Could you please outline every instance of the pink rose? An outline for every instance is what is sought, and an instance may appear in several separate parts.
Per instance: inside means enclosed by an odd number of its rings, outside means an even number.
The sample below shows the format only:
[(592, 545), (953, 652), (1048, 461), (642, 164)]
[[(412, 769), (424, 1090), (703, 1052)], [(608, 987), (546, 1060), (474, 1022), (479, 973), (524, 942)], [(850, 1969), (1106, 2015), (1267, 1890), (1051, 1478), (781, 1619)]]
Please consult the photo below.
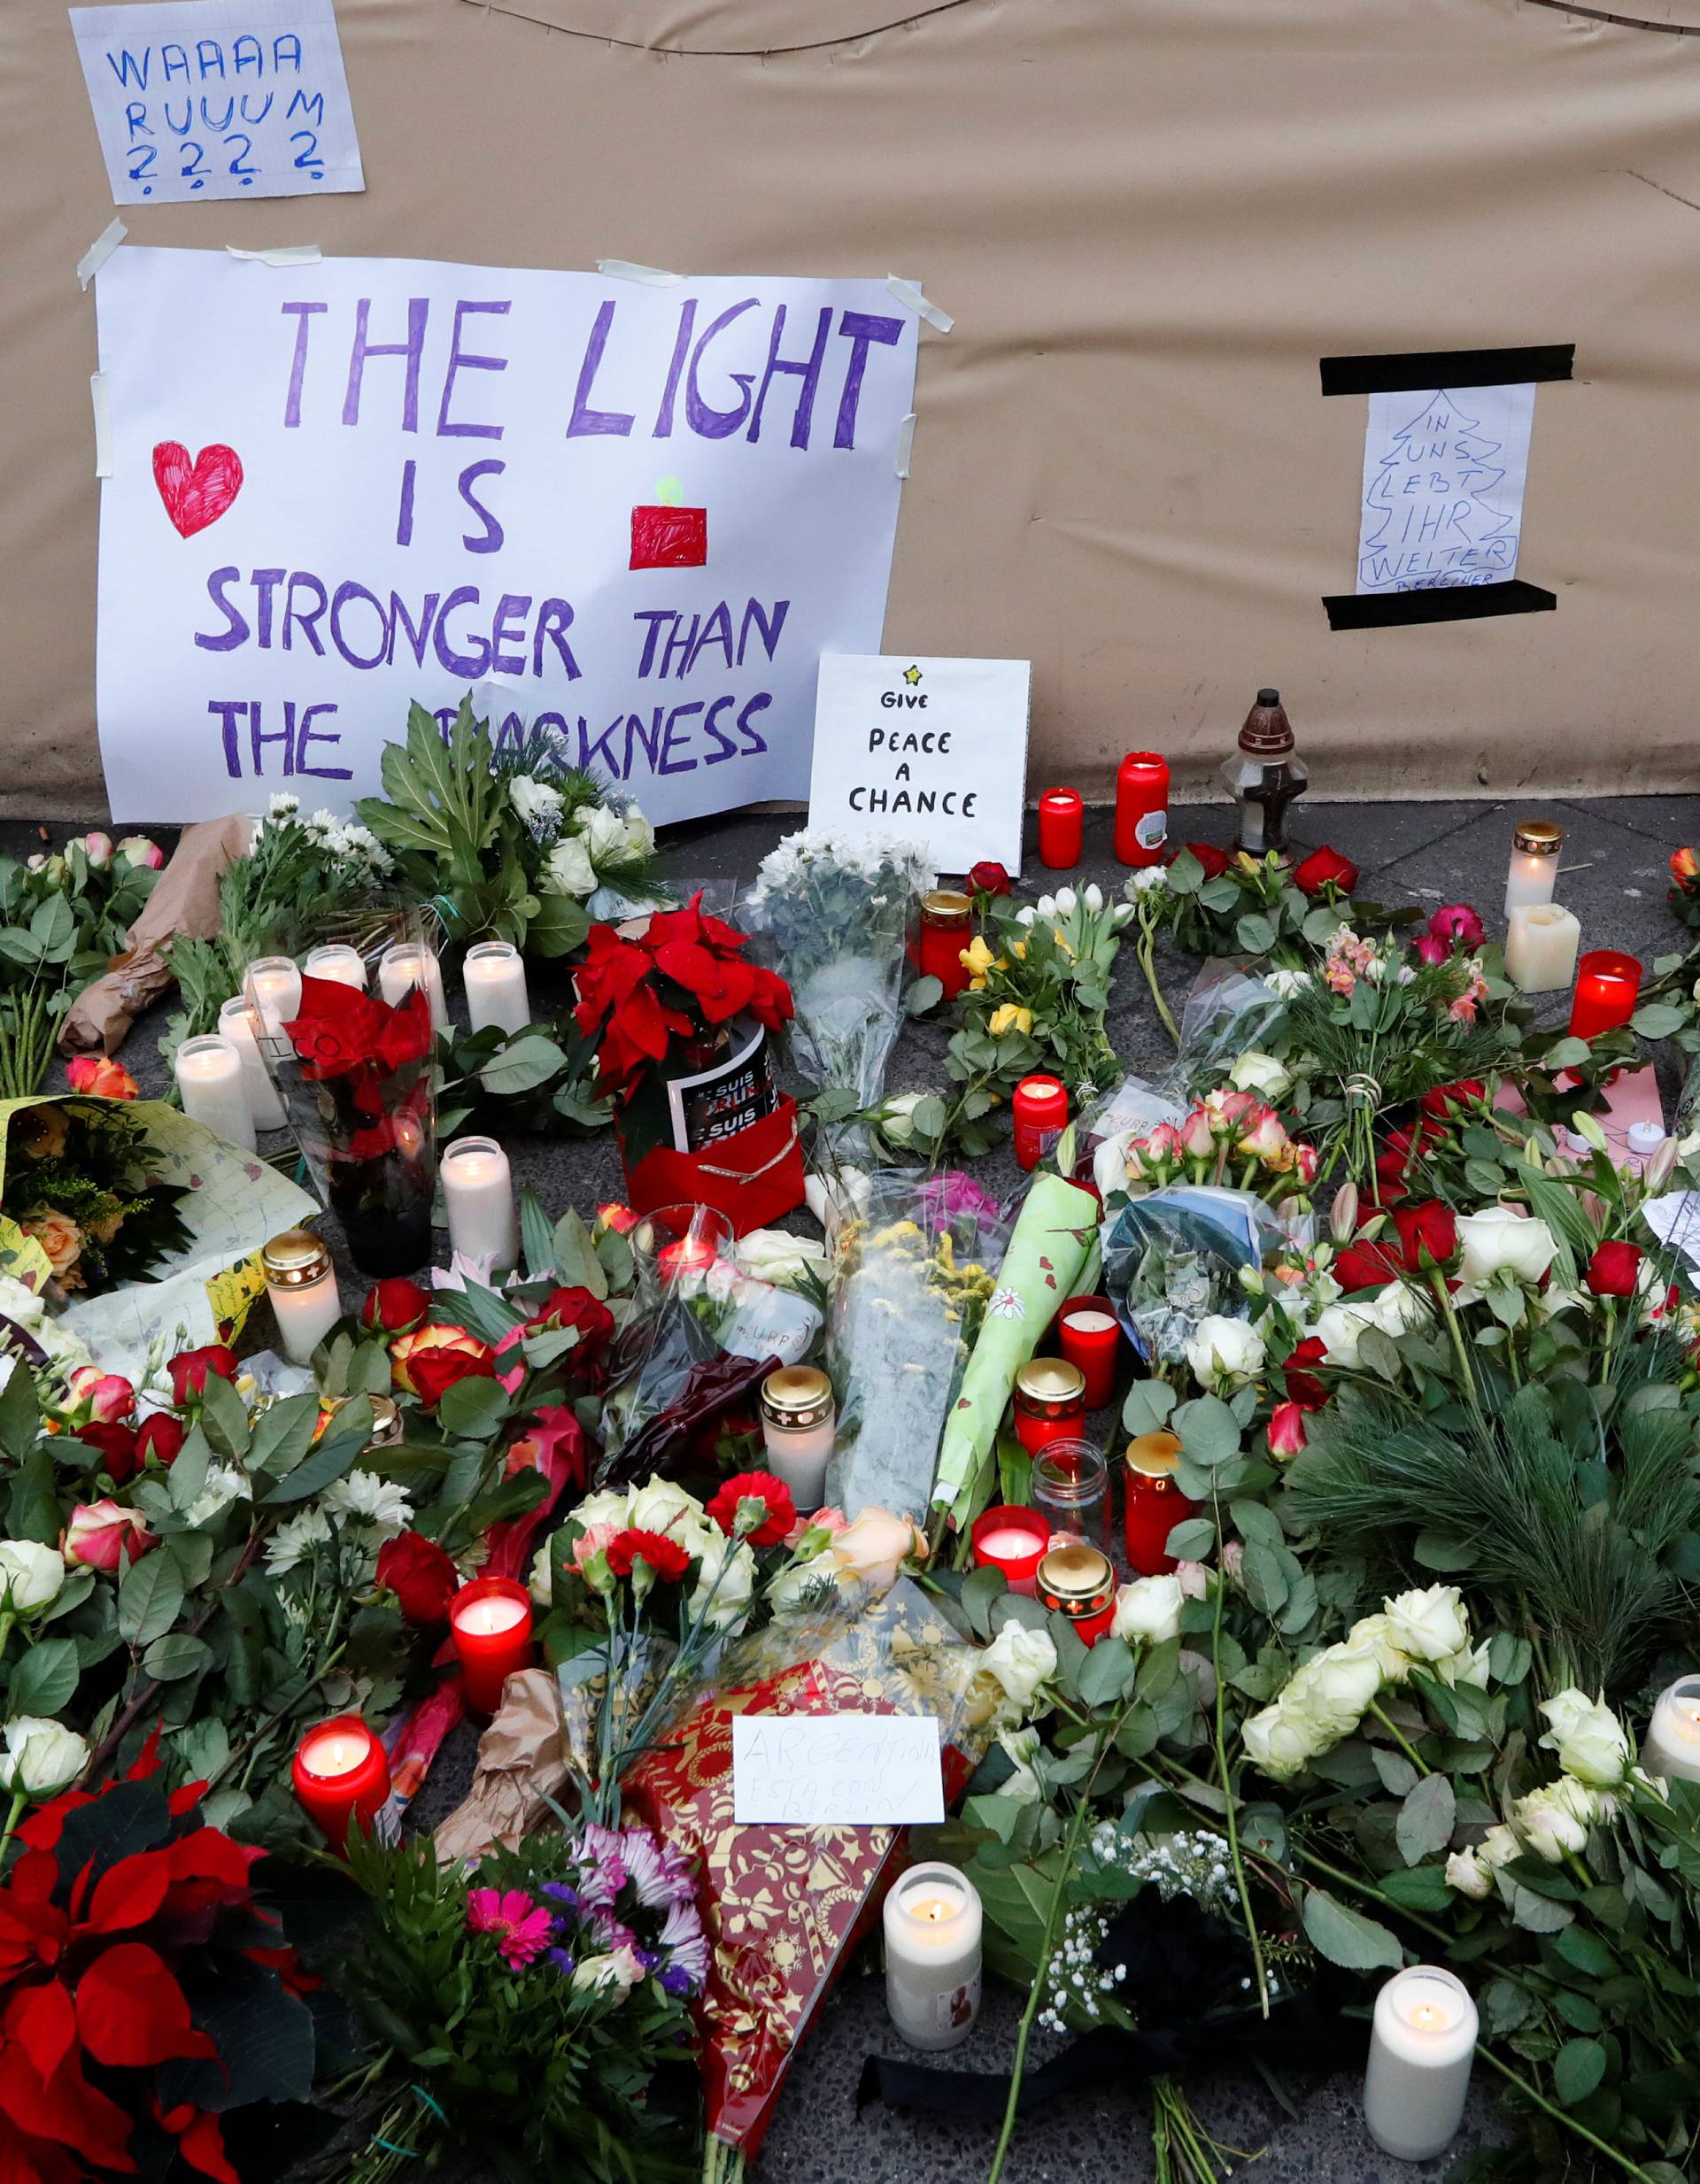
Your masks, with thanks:
[(1272, 1412), (1267, 1426), (1267, 1441), (1271, 1455), (1281, 1458), (1288, 1458), (1299, 1453), (1307, 1444), (1304, 1408), (1295, 1401), (1288, 1401), (1277, 1404)]
[(1445, 962), (1449, 958), (1450, 951), (1445, 941), (1426, 931), (1412, 942), (1413, 950), (1425, 964), (1434, 965)]
[(68, 1378), (66, 1411), (80, 1419), (106, 1424), (126, 1419), (134, 1409), (135, 1398), (133, 1385), (122, 1376), (102, 1374), (96, 1367), (77, 1368)]
[(111, 863), (114, 852), (114, 845), (111, 837), (103, 831), (94, 831), (81, 838), (81, 844), (90, 868), (102, 868)]
[(148, 1532), (143, 1516), (108, 1498), (94, 1503), (75, 1505), (60, 1548), (66, 1562), (110, 1572), (119, 1571), (121, 1563), (133, 1563), (158, 1542), (157, 1537)]
[(115, 853), (132, 867), (157, 870), (162, 868), (165, 863), (165, 854), (160, 845), (146, 836), (134, 835), (125, 837), (118, 843)]

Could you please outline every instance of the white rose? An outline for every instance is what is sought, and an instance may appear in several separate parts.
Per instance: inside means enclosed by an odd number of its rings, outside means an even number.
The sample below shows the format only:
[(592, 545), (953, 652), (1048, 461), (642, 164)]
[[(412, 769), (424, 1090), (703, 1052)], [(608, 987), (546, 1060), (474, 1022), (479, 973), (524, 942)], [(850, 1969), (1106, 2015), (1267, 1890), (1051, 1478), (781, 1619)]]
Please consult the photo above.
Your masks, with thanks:
[(1300, 1771), (1322, 1747), (1312, 1725), (1302, 1717), (1290, 1715), (1279, 1702), (1267, 1707), (1247, 1721), (1241, 1733), (1246, 1751), (1258, 1770), (1274, 1780), (1285, 1780)]
[(923, 1092), (913, 1092), (888, 1097), (883, 1103), (878, 1115), (879, 1124), (885, 1136), (895, 1145), (905, 1146), (911, 1142), (915, 1134), (913, 1117), (915, 1107), (929, 1095)]
[(541, 883), (545, 891), (583, 899), (597, 887), (597, 874), (584, 842), (576, 835), (557, 842), (550, 851)]
[(1385, 1602), (1392, 1641), (1414, 1660), (1426, 1663), (1438, 1662), (1467, 1648), (1471, 1642), (1468, 1624), (1458, 1587), (1437, 1585), (1404, 1593)]
[(1291, 1086), (1291, 1077), (1280, 1062), (1270, 1055), (1256, 1051), (1241, 1053), (1229, 1070), (1230, 1082), (1238, 1089), (1254, 1091), (1265, 1100), (1272, 1101), (1283, 1096)]
[(191, 1529), (199, 1530), (212, 1523), (227, 1507), (238, 1499), (251, 1499), (252, 1488), (245, 1474), (233, 1466), (215, 1463), (208, 1467), (202, 1490), (185, 1511), (185, 1521)]
[(736, 1246), (738, 1267), (746, 1276), (773, 1285), (794, 1286), (807, 1273), (824, 1277), (827, 1260), (826, 1246), (821, 1242), (771, 1228), (749, 1232)]
[(623, 1947), (610, 1953), (581, 1959), (572, 1973), (572, 1988), (578, 1993), (630, 1992), (645, 1975), (630, 1949)]
[(1602, 1703), (1591, 1701), (1580, 1691), (1571, 1687), (1540, 1704), (1551, 1729), (1540, 1740), (1542, 1747), (1555, 1750), (1565, 1773), (1595, 1787), (1608, 1788), (1619, 1785), (1631, 1762), (1631, 1746), (1615, 1715)]
[(699, 1538), (684, 1541), (688, 1551), (701, 1553), (699, 1578), (687, 1608), (692, 1620), (707, 1612), (707, 1627), (720, 1632), (739, 1627), (746, 1618), (756, 1569), (753, 1554), (746, 1542), (735, 1544), (715, 1527), (705, 1526)]
[(559, 790), (529, 776), (517, 775), (511, 778), (508, 788), (509, 801), (521, 820), (533, 834), (540, 836), (552, 831), (563, 810), (563, 799)]
[(1380, 1690), (1382, 1679), (1375, 1648), (1339, 1644), (1324, 1649), (1299, 1671), (1284, 1696), (1287, 1708), (1308, 1717), (1332, 1740), (1354, 1727)]
[(622, 1491), (603, 1489), (592, 1493), (572, 1508), (567, 1515), (587, 1531), (595, 1524), (607, 1524), (623, 1528), (628, 1522), (629, 1493)]
[(1490, 1679), (1491, 1645), (1485, 1640), (1472, 1650), (1465, 1648), (1440, 1660), (1435, 1665), (1441, 1679), (1449, 1686), (1463, 1685), (1483, 1690), (1488, 1688)]
[(819, 1601), (831, 1598), (822, 1588), (830, 1585), (837, 1593), (840, 1574), (839, 1565), (829, 1547), (804, 1562), (792, 1563), (783, 1568), (766, 1587), (766, 1597), (776, 1613), (788, 1613), (806, 1607), (813, 1613)]
[(528, 1578), (528, 1589), (534, 1603), (546, 1609), (552, 1606), (552, 1573), (549, 1541), (546, 1538), (534, 1554)]
[(1447, 1885), (1473, 1900), (1482, 1900), (1490, 1894), (1493, 1885), (1490, 1871), (1482, 1864), (1474, 1849), (1451, 1853), (1447, 1861), (1444, 1875)]
[(1185, 1594), (1178, 1577), (1173, 1573), (1143, 1578), (1121, 1586), (1117, 1593), (1111, 1628), (1114, 1635), (1127, 1640), (1142, 1640), (1156, 1645), (1178, 1635), (1179, 1609)]
[(1186, 1355), (1192, 1370), (1202, 1384), (1214, 1387), (1219, 1381), (1246, 1379), (1254, 1377), (1264, 1362), (1265, 1347), (1261, 1337), (1247, 1321), (1209, 1314), (1201, 1320), (1195, 1333), (1186, 1344)]
[(1460, 1278), (1464, 1285), (1481, 1288), (1501, 1272), (1533, 1287), (1550, 1266), (1557, 1246), (1545, 1223), (1503, 1206), (1490, 1206), (1477, 1214), (1458, 1217), (1456, 1229), (1461, 1251)]
[(624, 858), (632, 860), (645, 859), (653, 855), (655, 848), (655, 830), (637, 804), (633, 803), (626, 807), (623, 819), (624, 838), (622, 846)]
[(1354, 1368), (1358, 1364), (1358, 1344), (1364, 1331), (1379, 1324), (1371, 1306), (1339, 1303), (1325, 1307), (1318, 1316), (1314, 1331), (1324, 1342), (1328, 1362), (1345, 1370)]
[(1411, 1286), (1402, 1281), (1395, 1281), (1377, 1294), (1367, 1308), (1373, 1324), (1390, 1336), (1395, 1336), (1424, 1324), (1428, 1317), (1428, 1308), (1423, 1299)]
[(1594, 1793), (1579, 1781), (1562, 1776), (1557, 1782), (1534, 1790), (1513, 1804), (1511, 1818), (1526, 1848), (1548, 1863), (1559, 1864), (1566, 1855), (1580, 1855), (1586, 1848), (1589, 1825), (1596, 1811)]
[(629, 1527), (671, 1534), (682, 1538), (702, 1529), (708, 1524), (703, 1506), (680, 1486), (664, 1478), (653, 1478), (631, 1492), (627, 1501), (624, 1522)]
[(1521, 1855), (1522, 1846), (1514, 1830), (1505, 1824), (1496, 1824), (1487, 1830), (1482, 1841), (1477, 1848), (1476, 1856), (1484, 1867), (1495, 1868), (1504, 1865)]
[(1274, 967), (1263, 974), (1263, 981), (1280, 998), (1290, 999), (1312, 984), (1312, 975), (1307, 971), (1282, 967)]
[(1410, 1674), (1410, 1659), (1394, 1640), (1389, 1617), (1384, 1612), (1360, 1618), (1348, 1631), (1346, 1644), (1354, 1650), (1372, 1650), (1384, 1684), (1395, 1685), (1403, 1683)]
[(577, 831), (587, 848), (592, 862), (598, 866), (617, 860), (624, 854), (626, 839), (626, 823), (622, 814), (601, 805), (584, 806), (580, 814)]
[(978, 1673), (993, 1678), (1008, 1699), (1024, 1712), (1032, 1707), (1038, 1691), (1056, 1672), (1057, 1658), (1055, 1643), (1047, 1632), (1032, 1631), (1011, 1620), (1006, 1623), (980, 1656)]
[(12, 1794), (45, 1799), (64, 1789), (82, 1771), (89, 1758), (89, 1748), (82, 1737), (56, 1722), (40, 1717), (20, 1716), (7, 1723), (4, 1729), (4, 1756), (0, 1760), (0, 1787)]
[(1038, 1730), (1031, 1725), (1013, 1731), (1003, 1731), (996, 1740), (1013, 1763), (1014, 1771), (995, 1794), (1020, 1803), (1037, 1803), (1041, 1797), (1041, 1788), (1032, 1764), (1040, 1747)]
[(1174, 1575), (1185, 1598), (1202, 1599), (1209, 1596), (1211, 1582), (1211, 1573), (1203, 1563), (1182, 1558), (1177, 1561)]
[(58, 1594), (65, 1579), (65, 1563), (56, 1548), (31, 1541), (0, 1540), (0, 1608), (12, 1614), (28, 1615), (50, 1604)]

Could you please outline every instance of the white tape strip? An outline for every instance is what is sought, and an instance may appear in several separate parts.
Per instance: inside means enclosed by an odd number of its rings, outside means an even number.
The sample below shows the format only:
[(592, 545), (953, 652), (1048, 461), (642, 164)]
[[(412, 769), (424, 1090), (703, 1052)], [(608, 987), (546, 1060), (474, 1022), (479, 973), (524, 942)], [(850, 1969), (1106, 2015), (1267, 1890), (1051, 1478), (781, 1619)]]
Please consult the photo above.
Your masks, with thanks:
[(954, 318), (930, 301), (918, 284), (894, 275), (887, 275), (885, 286), (895, 298), (943, 334), (950, 333), (954, 324)]
[(112, 475), (111, 408), (108, 382), (104, 372), (97, 371), (90, 374), (90, 387), (95, 430), (95, 476), (103, 479)]
[(910, 474), (910, 463), (916, 415), (911, 412), (900, 421), (896, 446), (895, 474), (899, 479), (907, 479)]
[(605, 276), (622, 279), (658, 287), (682, 285), (684, 277), (674, 273), (615, 259), (596, 260), (597, 270)]
[(260, 263), (272, 267), (283, 267), (321, 262), (322, 255), (321, 247), (314, 243), (302, 245), (273, 247), (251, 250), (226, 244), (227, 253), (238, 260)]
[(76, 271), (80, 287), (85, 291), (100, 269), (126, 236), (128, 230), (121, 218), (115, 218), (90, 246), (78, 264)]

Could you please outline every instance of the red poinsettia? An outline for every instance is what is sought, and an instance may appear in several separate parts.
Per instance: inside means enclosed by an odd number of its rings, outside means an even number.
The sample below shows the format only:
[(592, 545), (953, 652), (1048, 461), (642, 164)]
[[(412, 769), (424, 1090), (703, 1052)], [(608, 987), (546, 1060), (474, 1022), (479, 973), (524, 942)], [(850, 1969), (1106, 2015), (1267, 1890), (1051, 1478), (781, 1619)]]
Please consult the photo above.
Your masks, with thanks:
[(303, 975), (299, 1011), (283, 1027), (303, 1064), (303, 1075), (310, 1082), (323, 1082), (374, 1066), (386, 1077), (426, 1057), (431, 1049), (432, 1031), (429, 999), (420, 987), (413, 986), (400, 1003), (393, 1005), (352, 986)]
[(276, 2057), (295, 2055), (298, 2083), (283, 2088), (273, 2073), (265, 2091), (304, 2099), (311, 2086), (313, 2039), (292, 1951), (254, 1889), (251, 1870), (262, 1855), (203, 1823), (198, 1783), (166, 1794), (151, 1740), (128, 1778), (95, 1793), (70, 1790), (40, 1808), (17, 1831), (18, 1853), (0, 1886), (0, 2175), (10, 2184), (73, 2184), (96, 2172), (153, 2171), (163, 2165), (162, 2132), (188, 2165), (225, 2184), (236, 2184), (223, 2143), (220, 2114), (245, 2103), (237, 2083), (243, 2048), (256, 2042)]

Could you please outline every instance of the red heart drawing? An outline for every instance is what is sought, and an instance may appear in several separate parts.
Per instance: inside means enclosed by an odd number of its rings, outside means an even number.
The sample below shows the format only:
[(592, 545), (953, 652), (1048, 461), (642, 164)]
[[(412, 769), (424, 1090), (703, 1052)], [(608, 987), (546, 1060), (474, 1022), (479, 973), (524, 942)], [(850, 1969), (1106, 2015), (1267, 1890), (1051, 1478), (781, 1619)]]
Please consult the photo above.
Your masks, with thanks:
[(235, 450), (222, 444), (209, 444), (192, 461), (186, 447), (177, 441), (157, 444), (152, 458), (156, 484), (167, 515), (179, 534), (186, 539), (218, 521), (235, 502), (243, 482), (243, 466)]

